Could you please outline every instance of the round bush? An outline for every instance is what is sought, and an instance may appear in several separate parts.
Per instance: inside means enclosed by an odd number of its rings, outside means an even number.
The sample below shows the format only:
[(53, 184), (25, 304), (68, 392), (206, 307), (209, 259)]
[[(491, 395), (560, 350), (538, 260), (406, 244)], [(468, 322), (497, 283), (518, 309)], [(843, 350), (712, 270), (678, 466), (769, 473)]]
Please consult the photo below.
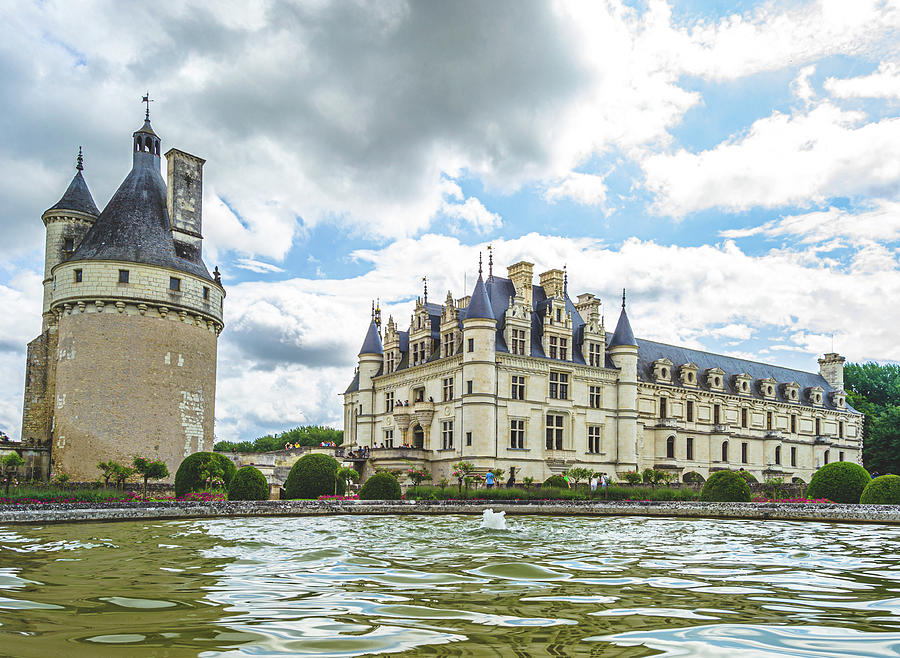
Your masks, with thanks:
[(691, 484), (703, 484), (705, 481), (703, 477), (695, 471), (689, 471), (684, 474), (682, 479), (684, 483)]
[(871, 480), (870, 474), (860, 465), (849, 462), (833, 462), (822, 467), (816, 471), (810, 480), (806, 494), (808, 498), (817, 499), (827, 499), (837, 503), (843, 503), (854, 504), (859, 503), (862, 492)]
[(204, 490), (207, 486), (202, 472), (211, 459), (221, 468), (225, 489), (227, 490), (237, 470), (233, 462), (228, 458), (220, 454), (209, 452), (199, 452), (188, 456), (180, 464), (175, 476), (174, 485), (176, 497), (181, 497), (190, 492)]
[(401, 488), (397, 478), (390, 474), (381, 472), (383, 473), (376, 473), (367, 479), (359, 491), (359, 498), (362, 500), (399, 500), (401, 497)]
[(565, 489), (569, 488), (569, 484), (567, 480), (562, 476), (558, 475), (553, 475), (543, 482), (543, 488), (560, 488)]
[(293, 465), (284, 484), (286, 499), (315, 499), (323, 495), (343, 495), (345, 491), (345, 482), (336, 479), (336, 474), (340, 466), (337, 460), (329, 455), (315, 453), (303, 456)]
[(750, 502), (751, 498), (748, 484), (738, 472), (723, 470), (711, 474), (701, 490), (700, 500), (706, 502)]
[(900, 504), (900, 476), (889, 474), (877, 477), (871, 480), (866, 486), (861, 495), (860, 500), (860, 504), (891, 504), (895, 505)]
[(758, 483), (757, 478), (747, 471), (743, 470), (737, 473), (749, 484), (754, 483)]
[(255, 467), (248, 465), (238, 470), (232, 480), (228, 492), (228, 500), (269, 500), (269, 486), (263, 474)]

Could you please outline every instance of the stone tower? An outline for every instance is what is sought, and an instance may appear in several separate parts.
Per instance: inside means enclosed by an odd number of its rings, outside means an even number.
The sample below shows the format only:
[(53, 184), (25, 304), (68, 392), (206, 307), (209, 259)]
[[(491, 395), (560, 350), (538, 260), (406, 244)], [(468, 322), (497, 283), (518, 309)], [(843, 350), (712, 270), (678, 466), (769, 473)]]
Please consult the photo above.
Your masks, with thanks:
[(497, 376), (495, 361), (496, 319), (479, 264), (478, 277), (462, 322), (463, 345), (462, 372), (463, 385), (462, 398), (464, 430), (472, 433), (472, 446), (468, 446), (470, 436), (463, 437), (463, 456), (487, 456), (496, 454), (497, 444), (496, 410)]
[(620, 371), (618, 383), (617, 433), (616, 448), (620, 477), (625, 471), (637, 469), (637, 434), (638, 404), (637, 395), (638, 383), (637, 370), (639, 347), (633, 333), (625, 308), (625, 293), (623, 289), (622, 309), (615, 331), (609, 342), (609, 355), (614, 364)]
[(25, 445), (49, 448), (52, 472), (64, 472), (76, 481), (94, 480), (98, 476), (97, 463), (111, 459), (127, 465), (136, 454), (164, 460), (173, 475), (184, 456), (212, 448), (218, 335), (222, 331), (224, 290), (218, 275), (211, 276), (201, 258), (202, 159), (174, 149), (166, 153), (169, 187), (161, 176), (161, 140), (152, 129), (148, 115), (142, 127), (132, 135), (133, 167), (102, 212), (98, 213), (83, 178), (80, 154), (76, 176), (61, 200), (42, 216), (47, 229), (42, 334), (28, 345), (22, 439)]

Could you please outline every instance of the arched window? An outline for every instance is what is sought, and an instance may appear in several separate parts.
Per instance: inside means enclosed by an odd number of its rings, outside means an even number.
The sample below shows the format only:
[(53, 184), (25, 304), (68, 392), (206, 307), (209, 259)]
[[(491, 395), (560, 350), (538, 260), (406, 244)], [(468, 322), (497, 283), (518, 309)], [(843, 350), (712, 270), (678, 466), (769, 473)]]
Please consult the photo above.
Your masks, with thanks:
[(827, 449), (824, 453), (824, 464), (828, 464), (829, 462), (830, 453)]
[(155, 155), (159, 156), (160, 154), (160, 142), (157, 140), (155, 143)]
[(775, 450), (775, 460), (774, 458), (775, 464), (781, 465), (781, 447), (776, 445)]
[(723, 441), (721, 448), (721, 457), (722, 457), (721, 461), (728, 462), (728, 441)]
[(666, 442), (666, 457), (670, 459), (675, 459), (675, 436), (669, 436)]

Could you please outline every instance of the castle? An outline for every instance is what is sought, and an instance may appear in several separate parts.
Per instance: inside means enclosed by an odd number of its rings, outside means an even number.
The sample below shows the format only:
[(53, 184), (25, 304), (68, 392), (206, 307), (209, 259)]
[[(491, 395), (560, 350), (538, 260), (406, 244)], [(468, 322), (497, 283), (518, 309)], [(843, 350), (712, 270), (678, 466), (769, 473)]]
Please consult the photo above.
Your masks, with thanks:
[(498, 467), (521, 482), (525, 476), (540, 481), (576, 465), (621, 478), (625, 472), (653, 468), (667, 471), (679, 481), (692, 471), (704, 479), (718, 469), (743, 469), (758, 477), (807, 482), (817, 468), (830, 461), (862, 461), (862, 415), (846, 404), (843, 383), (843, 357), (831, 352), (819, 360), (820, 373), (811, 373), (635, 338), (626, 312), (624, 292), (616, 330), (607, 335), (599, 299), (588, 292), (570, 300), (566, 273), (556, 268), (540, 274), (539, 285), (533, 285), (533, 263), (519, 262), (508, 267), (508, 279), (480, 272), (471, 296), (455, 299), (449, 292), (443, 305), (430, 303), (426, 295), (417, 300), (408, 330), (401, 331), (391, 317), (382, 332), (380, 310), (374, 308), (354, 377), (344, 396), (345, 445), (370, 447), (371, 468), (400, 466), (409, 461), (429, 469), (434, 479), (450, 478), (454, 462), (471, 461), (479, 472)]
[(138, 455), (164, 460), (173, 476), (182, 459), (193, 452), (212, 448), (218, 335), (222, 332), (224, 291), (217, 271), (211, 276), (202, 259), (202, 159), (174, 148), (167, 152), (167, 181), (161, 175), (161, 140), (150, 125), (148, 98), (148, 110), (142, 127), (132, 134), (132, 168), (101, 213), (96, 206), (83, 175), (83, 161), (80, 148), (74, 178), (60, 200), (42, 215), (46, 236), (41, 334), (28, 344), (22, 431), (22, 441), (32, 474), (65, 473), (77, 482), (97, 479), (99, 461), (114, 460), (127, 465)]

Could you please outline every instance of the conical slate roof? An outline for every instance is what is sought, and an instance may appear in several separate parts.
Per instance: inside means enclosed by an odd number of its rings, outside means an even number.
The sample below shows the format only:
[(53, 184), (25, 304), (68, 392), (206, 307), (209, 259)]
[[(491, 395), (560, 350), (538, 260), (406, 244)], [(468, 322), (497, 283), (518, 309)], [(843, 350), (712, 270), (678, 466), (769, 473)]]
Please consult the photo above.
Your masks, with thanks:
[(608, 346), (609, 348), (626, 345), (633, 346), (637, 346), (637, 344), (623, 303), (622, 310), (615, 330), (613, 335), (610, 339)]
[(53, 206), (47, 210), (72, 210), (95, 216), (100, 214), (86, 183), (83, 177), (81, 169), (79, 168), (61, 199)]
[(479, 318), (496, 319), (493, 310), (485, 285), (480, 272), (477, 281), (465, 314), (465, 319)]
[(383, 347), (378, 327), (374, 318), (373, 318), (370, 323), (364, 342), (358, 355), (369, 354), (383, 354)]

